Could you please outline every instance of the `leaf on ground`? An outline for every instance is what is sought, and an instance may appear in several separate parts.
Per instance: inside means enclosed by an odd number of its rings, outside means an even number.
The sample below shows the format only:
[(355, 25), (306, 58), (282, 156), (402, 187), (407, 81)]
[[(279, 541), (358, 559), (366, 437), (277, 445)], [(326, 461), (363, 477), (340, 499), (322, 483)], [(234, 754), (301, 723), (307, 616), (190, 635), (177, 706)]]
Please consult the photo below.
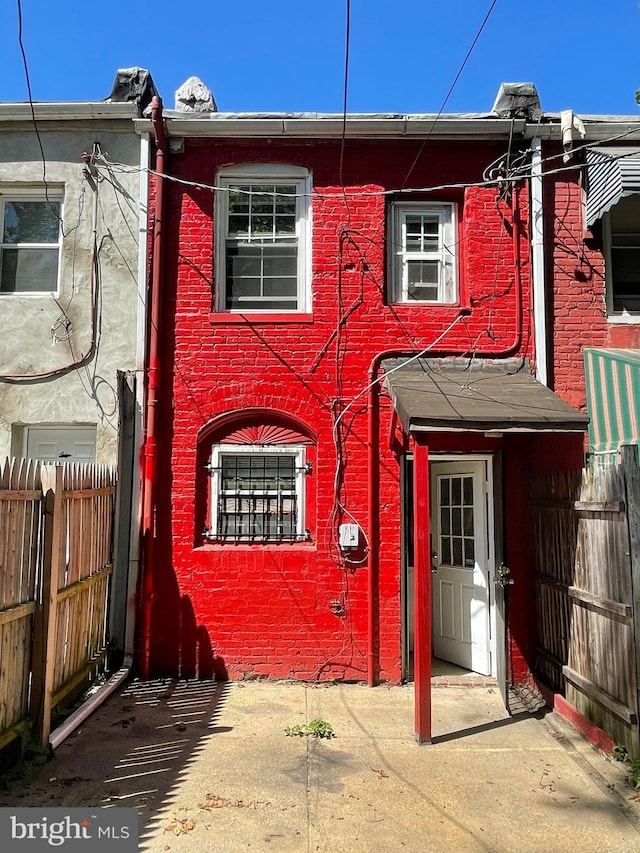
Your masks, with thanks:
[(169, 822), (165, 827), (165, 831), (171, 832), (177, 836), (195, 829), (196, 823), (193, 819), (187, 818), (182, 819), (175, 819)]

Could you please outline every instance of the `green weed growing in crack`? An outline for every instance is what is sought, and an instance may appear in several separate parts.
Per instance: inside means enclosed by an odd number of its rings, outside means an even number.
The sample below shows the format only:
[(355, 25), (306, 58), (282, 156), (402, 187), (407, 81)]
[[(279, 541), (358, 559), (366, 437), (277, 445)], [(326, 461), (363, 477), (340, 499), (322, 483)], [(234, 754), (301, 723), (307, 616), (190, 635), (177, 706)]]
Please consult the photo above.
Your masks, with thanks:
[(612, 757), (617, 761), (623, 763), (628, 770), (632, 781), (635, 788), (640, 788), (640, 759), (633, 759), (630, 754), (626, 746), (622, 744), (617, 744), (612, 751)]
[(286, 727), (284, 731), (285, 736), (293, 737), (297, 736), (302, 737), (308, 736), (323, 739), (330, 739), (336, 736), (330, 723), (321, 719), (315, 719), (305, 724), (298, 724)]

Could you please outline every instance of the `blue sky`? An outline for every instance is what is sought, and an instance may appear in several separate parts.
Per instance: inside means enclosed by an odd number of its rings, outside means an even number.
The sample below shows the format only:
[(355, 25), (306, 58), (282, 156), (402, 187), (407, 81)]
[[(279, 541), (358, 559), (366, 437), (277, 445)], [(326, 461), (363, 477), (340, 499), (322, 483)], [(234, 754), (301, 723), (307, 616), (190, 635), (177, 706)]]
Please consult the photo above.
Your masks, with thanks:
[[(342, 112), (346, 0), (223, 0), (192, 0), (191, 4), (154, 0), (110, 0), (102, 6), (73, 0), (22, 0), (24, 42), (35, 101), (101, 100), (109, 95), (116, 68), (137, 65), (149, 68), (166, 105), (172, 108), (174, 91), (188, 76), (197, 75), (211, 88), (222, 111), (307, 111)], [(446, 107), (446, 112), (483, 112), (491, 109), (500, 81), (528, 81), (536, 83), (544, 110), (550, 112), (570, 108), (579, 113), (639, 114), (634, 91), (640, 87), (640, 9), (637, 0), (537, 0), (499, 0)], [(437, 112), (490, 6), (492, 0), (407, 0), (403, 4), (382, 0), (352, 0), (348, 107), (351, 112)], [(17, 0), (2, 0), (0, 14), (0, 101), (23, 101), (28, 98), (18, 41)]]

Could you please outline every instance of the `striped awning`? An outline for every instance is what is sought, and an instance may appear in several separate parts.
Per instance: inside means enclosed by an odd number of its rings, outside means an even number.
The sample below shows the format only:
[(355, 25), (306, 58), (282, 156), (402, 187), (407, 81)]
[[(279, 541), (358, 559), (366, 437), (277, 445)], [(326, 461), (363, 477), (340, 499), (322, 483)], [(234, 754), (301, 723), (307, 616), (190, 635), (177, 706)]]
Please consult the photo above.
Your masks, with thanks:
[(636, 147), (620, 147), (601, 149), (587, 149), (586, 154), (587, 170), (586, 223), (589, 228), (625, 196), (640, 193), (640, 149)]
[(611, 453), (624, 444), (638, 444), (640, 436), (640, 349), (584, 349), (587, 404), (590, 419), (589, 428), (590, 451), (597, 454)]

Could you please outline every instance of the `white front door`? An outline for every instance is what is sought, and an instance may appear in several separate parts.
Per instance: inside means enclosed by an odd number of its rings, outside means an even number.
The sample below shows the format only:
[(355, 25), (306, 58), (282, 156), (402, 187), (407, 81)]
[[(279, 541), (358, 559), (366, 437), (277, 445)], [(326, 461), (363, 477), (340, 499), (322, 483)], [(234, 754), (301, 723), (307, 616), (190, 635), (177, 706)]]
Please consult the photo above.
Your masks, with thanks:
[(89, 427), (57, 425), (57, 426), (26, 427), (25, 457), (48, 462), (94, 462), (96, 446), (96, 427)]
[(490, 545), (487, 518), (487, 462), (470, 459), (456, 462), (434, 462), (430, 465), (432, 554), (433, 656), (484, 675), (491, 675), (489, 576)]

